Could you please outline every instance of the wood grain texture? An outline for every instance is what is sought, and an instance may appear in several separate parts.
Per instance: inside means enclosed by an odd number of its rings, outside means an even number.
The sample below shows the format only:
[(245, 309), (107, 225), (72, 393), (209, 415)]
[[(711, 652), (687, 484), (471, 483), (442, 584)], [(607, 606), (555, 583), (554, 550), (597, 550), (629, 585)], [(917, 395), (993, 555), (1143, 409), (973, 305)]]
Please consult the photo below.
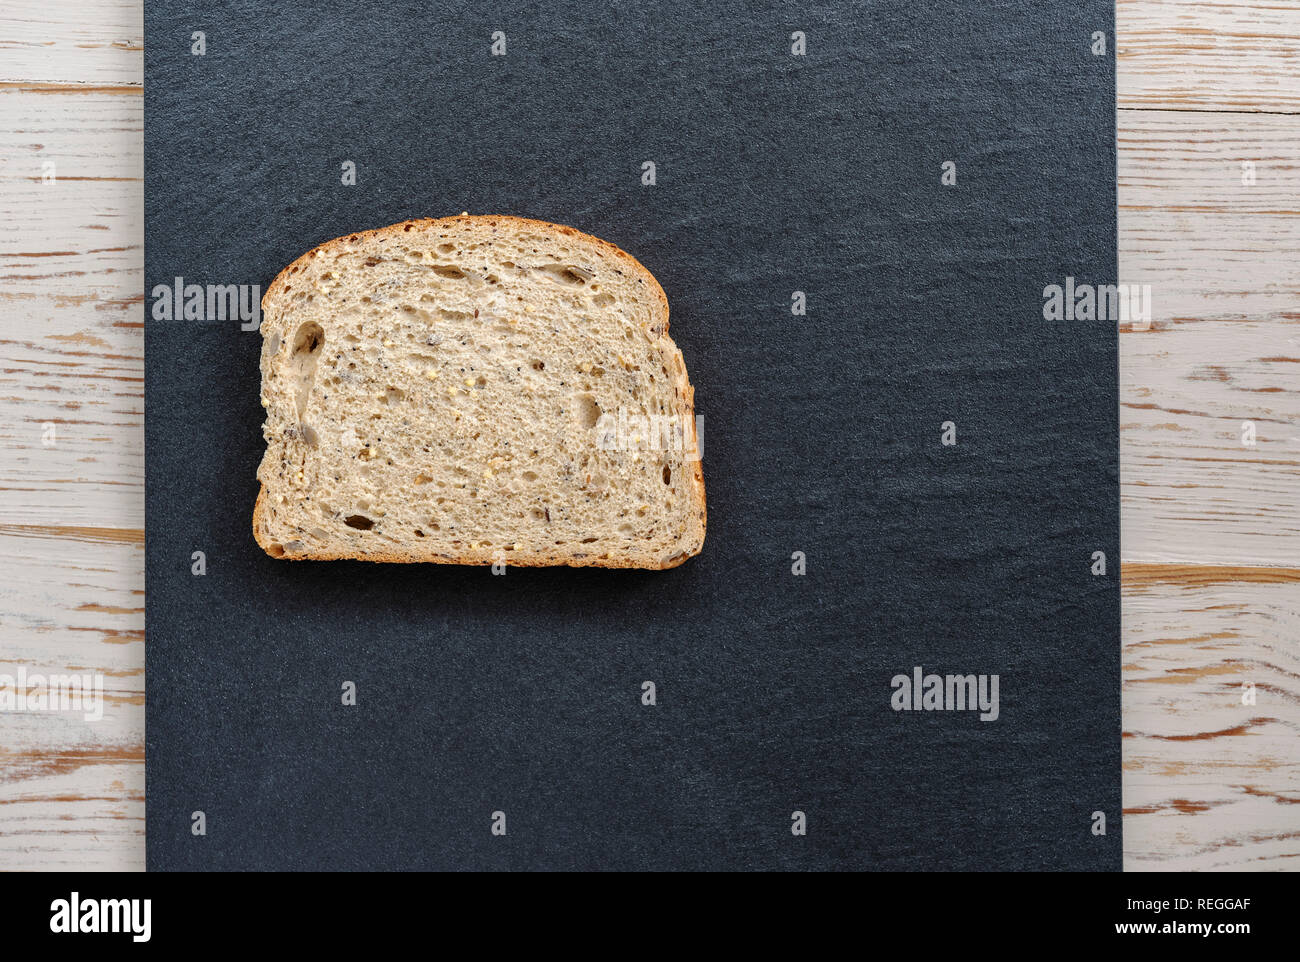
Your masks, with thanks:
[[(1152, 285), (1152, 327), (1158, 332), (1210, 322), (1239, 321), (1277, 324), (1275, 335), (1285, 341), (1300, 332), (1300, 237), (1295, 225), (1300, 212), (1300, 115), (1241, 115), (1121, 110), (1118, 138), (1119, 239), (1122, 281)], [(1253, 165), (1254, 182), (1246, 185), (1244, 163)]]
[(0, 866), (11, 869), (142, 869), (144, 864), (144, 731), (142, 207), (142, 18), (138, 3), (71, 4), (10, 0), (0, 21), (0, 114), (0, 217), (9, 228), (0, 238), (0, 671), (99, 672), (105, 677), (105, 711), (100, 721), (86, 721), (81, 714), (0, 714)]
[(72, 0), (6, 0), (0, 23), (0, 84), (35, 84), (78, 87), (99, 86), (123, 90), (130, 96), (139, 96), (143, 73), (143, 6), (140, 0), (98, 0), (92, 3), (77, 3)]
[(1295, 82), (1300, 62), (1300, 17), (1292, 0), (1116, 0), (1117, 93), (1119, 106), (1175, 110), (1300, 112), (1300, 86)]
[[(1300, 566), (1300, 371), (1300, 325), (1271, 321), (1202, 322), (1193, 330), (1124, 334), (1121, 341), (1122, 556), (1127, 560), (1248, 565)], [(1243, 443), (1246, 423), (1253, 426), (1253, 444)]]
[[(1119, 0), (1117, 8), (1119, 245), (1121, 280), (1152, 285), (1152, 328), (1121, 336), (1122, 546), (1124, 598), (1124, 789), (1126, 870), (1295, 870), (1300, 862), (1300, 649), (1300, 342), (1300, 83), (1300, 6), (1254, 2)], [(1255, 445), (1242, 444), (1244, 422), (1255, 427)], [(1255, 704), (1242, 703), (1252, 685)]]
[[(1300, 5), (1234, 0), (1123, 0), (1118, 4), (1120, 280), (1153, 285), (1153, 325), (1120, 338), (1124, 586), (1125, 851), (1128, 869), (1291, 868), (1300, 866), (1300, 654), (1300, 403), (1296, 396), (1300, 359), (1300, 83)], [(0, 670), (30, 669), (103, 672), (108, 696), (103, 721), (54, 714), (0, 715), (0, 865), (9, 868), (142, 868), (144, 831), (142, 209), (142, 17), (138, 0), (75, 4), (68, 0), (10, 0), (0, 18), (0, 215), (13, 229), (0, 234)], [(1241, 445), (1241, 421), (1256, 424), (1255, 446)], [(1256, 183), (1242, 184), (1242, 160), (1255, 163)], [(1246, 682), (1255, 684), (1255, 705), (1240, 704)], [(57, 180), (42, 179), (51, 160)]]
[[(1124, 753), (1125, 863), (1128, 870), (1295, 869), (1300, 853), (1300, 650), (1300, 570), (1126, 564), (1124, 571)], [(1253, 704), (1243, 703), (1253, 687)]]

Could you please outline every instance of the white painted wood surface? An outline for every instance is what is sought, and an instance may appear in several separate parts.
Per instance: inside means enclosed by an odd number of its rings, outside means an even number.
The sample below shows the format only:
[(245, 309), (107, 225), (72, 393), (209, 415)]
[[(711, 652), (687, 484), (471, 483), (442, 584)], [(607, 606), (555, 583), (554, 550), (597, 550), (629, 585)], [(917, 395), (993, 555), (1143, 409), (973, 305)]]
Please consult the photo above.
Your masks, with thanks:
[(1170, 110), (1229, 111), (1296, 113), (1300, 104), (1297, 72), (1300, 67), (1300, 21), (1294, 0), (1116, 0), (1119, 107)]
[[(1300, 862), (1300, 274), (1300, 4), (1242, 0), (1122, 0), (1118, 3), (1120, 279), (1153, 286), (1154, 324), (1121, 336), (1121, 423), (1124, 584), (1125, 852), (1128, 869), (1296, 868)], [(144, 852), (142, 201), (142, 17), (139, 0), (8, 0), (0, 18), (0, 373), (0, 670), (102, 671), (110, 694), (102, 722), (47, 714), (0, 714), (0, 868), (142, 868)], [(1256, 446), (1241, 445), (1241, 421), (1256, 424)], [(1243, 160), (1255, 163), (1255, 185), (1241, 183)], [(1242, 684), (1255, 685), (1256, 704), (1241, 704)], [(54, 162), (56, 182), (42, 182), (45, 162)], [(47, 424), (54, 424), (55, 445), (41, 443)]]
[[(14, 673), (20, 664), (45, 671), (102, 671), (108, 696), (103, 720), (87, 723), (79, 715), (0, 714), (0, 868), (135, 869), (144, 867), (143, 363), (142, 16), (139, 2), (74, 3), (69, 0), (7, 0), (0, 14), (0, 311), (0, 672)], [(55, 424), (55, 446), (42, 445), (43, 425)], [(42, 182), (45, 162), (54, 162), (55, 183)]]

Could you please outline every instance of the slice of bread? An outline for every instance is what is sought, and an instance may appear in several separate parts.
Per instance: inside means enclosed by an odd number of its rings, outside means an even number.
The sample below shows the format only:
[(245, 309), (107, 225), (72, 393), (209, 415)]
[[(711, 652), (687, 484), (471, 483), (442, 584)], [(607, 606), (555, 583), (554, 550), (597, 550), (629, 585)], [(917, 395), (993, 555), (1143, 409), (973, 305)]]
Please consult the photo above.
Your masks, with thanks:
[(681, 353), (668, 336), (668, 300), (652, 275), (624, 250), (567, 227), (512, 216), (466, 216), (412, 221), (338, 238), (308, 252), (280, 273), (263, 296), (261, 374), (267, 450), (257, 474), (262, 486), (253, 516), (254, 537), (269, 555), (284, 559), (669, 568), (702, 550), (707, 515), (691, 386)]

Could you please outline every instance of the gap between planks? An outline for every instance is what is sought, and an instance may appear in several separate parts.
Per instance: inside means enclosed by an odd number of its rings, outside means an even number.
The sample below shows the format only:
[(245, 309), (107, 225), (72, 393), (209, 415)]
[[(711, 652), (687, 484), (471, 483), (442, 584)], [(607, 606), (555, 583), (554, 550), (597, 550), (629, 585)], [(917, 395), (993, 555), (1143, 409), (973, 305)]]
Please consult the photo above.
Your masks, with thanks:
[(1300, 111), (1209, 108), (1185, 107), (1133, 106), (1126, 107), (1117, 106), (1117, 112), (1146, 112), (1204, 114), (1256, 115), (1300, 116)]
[(1174, 584), (1190, 589), (1207, 587), (1211, 585), (1234, 583), (1276, 584), (1300, 583), (1300, 568), (1263, 565), (1210, 565), (1187, 562), (1132, 562), (1121, 560), (1121, 585), (1125, 588), (1141, 588), (1162, 584)]

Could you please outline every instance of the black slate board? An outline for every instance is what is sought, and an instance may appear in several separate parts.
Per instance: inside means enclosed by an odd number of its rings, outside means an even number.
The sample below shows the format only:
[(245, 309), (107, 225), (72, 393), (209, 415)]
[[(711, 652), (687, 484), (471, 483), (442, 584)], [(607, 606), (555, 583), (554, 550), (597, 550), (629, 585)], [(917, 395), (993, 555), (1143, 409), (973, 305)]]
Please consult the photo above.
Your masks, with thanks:
[[(153, 869), (388, 868), (1119, 869), (1121, 860), (1116, 325), (1043, 320), (1043, 288), (1068, 276), (1100, 284), (1116, 278), (1113, 57), (1091, 52), (1093, 32), (1113, 36), (1111, 1), (817, 4), (247, 3), (146, 5), (148, 866)], [(571, 225), (625, 247), (662, 281), (704, 419), (709, 531), (703, 555), (672, 571), (520, 570), (272, 561), (256, 547), (249, 527), (261, 450), (257, 335), (230, 321), (154, 320), (154, 286), (173, 283), (265, 285), (298, 254), (341, 233), (460, 211), (521, 214)], [(983, 723), (971, 712), (893, 712), (890, 679), (915, 667), (1000, 675), (1000, 719)], [(958, 445), (940, 445), (940, 424), (957, 422)], [(807, 292), (808, 315), (791, 316), (792, 291)], [(359, 705), (341, 705), (342, 681), (358, 684)], [(641, 705), (642, 681), (657, 683), (658, 706)], [(1089, 571), (1095, 550), (1112, 559), (1105, 577)], [(957, 186), (940, 184), (943, 161), (957, 162)], [(507, 56), (489, 54), (494, 30), (506, 32)], [(357, 163), (357, 186), (340, 185), (344, 160)], [(657, 185), (641, 185), (642, 161), (656, 162)], [(807, 55), (790, 54), (795, 30), (807, 33)], [(793, 811), (806, 813), (807, 836), (791, 834)], [(792, 552), (806, 553), (807, 575), (792, 575)], [(490, 832), (495, 811), (507, 813), (507, 835)], [(206, 575), (192, 575), (193, 552), (205, 552)]]

